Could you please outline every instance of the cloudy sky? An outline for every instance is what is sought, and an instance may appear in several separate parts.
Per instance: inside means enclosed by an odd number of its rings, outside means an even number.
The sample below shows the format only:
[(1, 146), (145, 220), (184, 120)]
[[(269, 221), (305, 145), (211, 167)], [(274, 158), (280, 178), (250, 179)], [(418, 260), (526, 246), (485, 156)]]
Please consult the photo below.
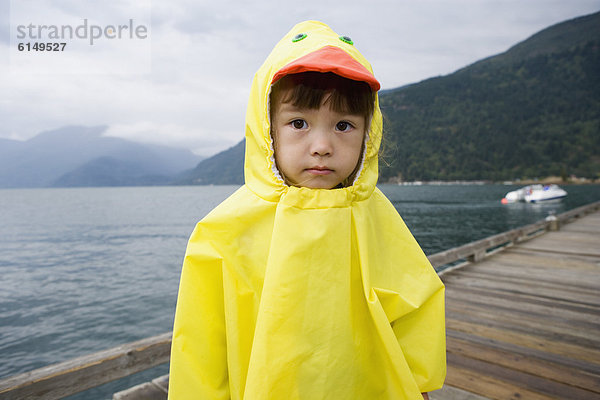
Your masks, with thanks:
[[(327, 2), (322, 0), (284, 1), (269, 0), (233, 1), (174, 0), (170, 1), (130, 0), (0, 0), (0, 137), (25, 140), (43, 131), (70, 125), (108, 125), (107, 134), (133, 140), (188, 148), (199, 154), (209, 155), (233, 145), (243, 138), (245, 110), (252, 76), (278, 40), (298, 22), (314, 18), (327, 23), (338, 33), (350, 36), (372, 65), (384, 89), (393, 88), (435, 76), (448, 74), (482, 58), (502, 52), (540, 30), (556, 23), (600, 10), (600, 0), (373, 0)], [(83, 39), (67, 41), (67, 48), (61, 52), (17, 51), (18, 43), (36, 41), (19, 38), (18, 26), (33, 25), (35, 35), (40, 26), (82, 25), (84, 20), (103, 29), (132, 21), (134, 26), (147, 26), (148, 32), (137, 39), (125, 38), (118, 40), (99, 38), (93, 46)]]

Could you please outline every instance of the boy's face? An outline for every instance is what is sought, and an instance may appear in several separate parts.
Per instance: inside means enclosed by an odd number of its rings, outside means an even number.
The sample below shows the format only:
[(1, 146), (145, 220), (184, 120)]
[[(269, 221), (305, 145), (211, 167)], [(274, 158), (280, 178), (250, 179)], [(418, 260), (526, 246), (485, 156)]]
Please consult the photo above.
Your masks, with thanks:
[[(332, 189), (350, 176), (358, 164), (365, 135), (365, 117), (361, 115), (338, 113), (330, 109), (327, 101), (329, 96), (325, 96), (319, 109), (300, 109), (289, 103), (281, 103), (275, 104), (274, 113), (271, 117), (274, 135), (275, 151), (275, 160), (280, 171), (289, 183), (295, 186), (314, 188)], [(279, 98), (286, 98), (284, 92)]]

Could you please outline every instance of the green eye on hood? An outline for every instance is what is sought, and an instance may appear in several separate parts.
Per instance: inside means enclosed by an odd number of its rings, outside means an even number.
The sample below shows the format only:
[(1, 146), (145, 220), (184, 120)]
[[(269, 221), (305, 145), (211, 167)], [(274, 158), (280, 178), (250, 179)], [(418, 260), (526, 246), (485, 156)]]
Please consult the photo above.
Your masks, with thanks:
[(339, 36), (339, 39), (344, 42), (348, 44), (353, 45), (353, 43), (352, 39), (348, 36)]
[(292, 42), (297, 42), (302, 40), (307, 37), (307, 34), (303, 33), (298, 33), (292, 40)]

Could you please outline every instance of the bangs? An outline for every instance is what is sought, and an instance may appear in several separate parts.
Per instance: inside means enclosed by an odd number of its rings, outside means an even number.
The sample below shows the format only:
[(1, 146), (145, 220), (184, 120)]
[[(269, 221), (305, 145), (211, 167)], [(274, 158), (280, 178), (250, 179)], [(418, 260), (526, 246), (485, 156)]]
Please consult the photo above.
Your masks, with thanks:
[(348, 79), (330, 72), (325, 73), (315, 72), (304, 72), (296, 74), (287, 75), (279, 80), (273, 85), (271, 97), (271, 104), (282, 103), (290, 103), (296, 107), (310, 109), (319, 109), (324, 100), (331, 110), (340, 113), (346, 113), (363, 116), (368, 120), (374, 112), (374, 95), (369, 85), (365, 82)]

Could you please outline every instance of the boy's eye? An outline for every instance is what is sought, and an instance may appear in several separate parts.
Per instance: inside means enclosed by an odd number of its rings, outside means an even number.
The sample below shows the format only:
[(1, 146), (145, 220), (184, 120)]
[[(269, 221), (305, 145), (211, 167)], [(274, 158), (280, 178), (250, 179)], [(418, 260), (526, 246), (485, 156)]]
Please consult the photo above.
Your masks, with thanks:
[(301, 119), (296, 119), (291, 122), (292, 127), (296, 129), (306, 129), (307, 127), (307, 122)]
[(348, 122), (344, 121), (341, 121), (336, 124), (336, 130), (343, 132), (349, 131), (349, 130), (354, 127)]

